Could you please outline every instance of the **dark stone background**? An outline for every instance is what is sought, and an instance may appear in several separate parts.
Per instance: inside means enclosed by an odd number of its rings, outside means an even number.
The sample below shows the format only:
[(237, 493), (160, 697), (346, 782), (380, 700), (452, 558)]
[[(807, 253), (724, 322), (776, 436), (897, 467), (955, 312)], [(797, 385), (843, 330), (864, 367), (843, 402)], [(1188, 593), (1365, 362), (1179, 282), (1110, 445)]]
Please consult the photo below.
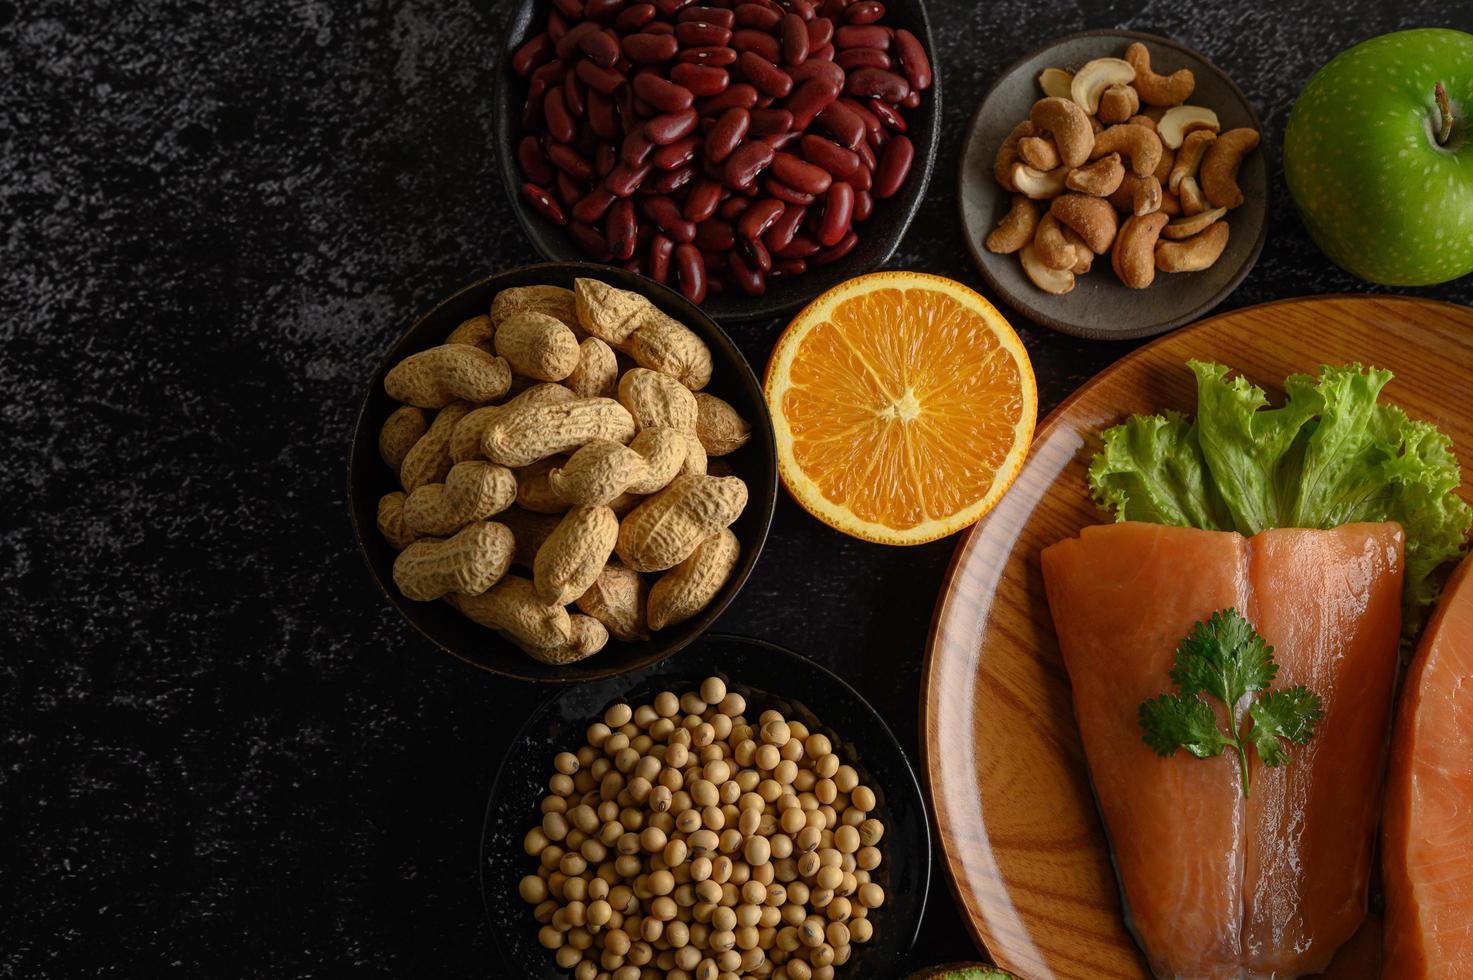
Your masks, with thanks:
[[(343, 501), (345, 451), (362, 383), (392, 338), (439, 297), (483, 273), (534, 260), (506, 205), (489, 142), (492, 76), (504, 10), (482, 0), (239, 1), (0, 2), (0, 390), (4, 390), (0, 602), (0, 976), (502, 975), (476, 887), (476, 841), (491, 774), (517, 724), (546, 692), (492, 680), (449, 660), (415, 637), (375, 592), (355, 548)], [(1003, 66), (1049, 38), (1084, 27), (1127, 26), (1174, 36), (1205, 52), (1239, 82), (1261, 111), (1277, 178), (1271, 232), (1261, 262), (1225, 307), (1308, 293), (1367, 290), (1321, 257), (1293, 215), (1277, 166), (1279, 137), (1294, 95), (1316, 67), (1353, 42), (1402, 26), (1473, 26), (1469, 0), (1213, 2), (932, 0), (947, 103), (942, 151), (931, 196), (894, 263), (979, 283), (962, 242), (953, 193), (960, 137), (981, 91)], [(863, 545), (830, 531), (783, 500), (759, 569), (718, 628), (777, 640), (834, 667), (879, 706), (914, 753), (918, 680), (928, 622), (954, 540), (910, 550)], [(1075, 341), (1018, 323), (1034, 359), (1044, 410), (1131, 347)], [(922, 943), (928, 961), (967, 955), (970, 946), (939, 878)], [(779, 323), (735, 330), (753, 364), (762, 365)], [(1473, 279), (1419, 293), (1473, 304)]]

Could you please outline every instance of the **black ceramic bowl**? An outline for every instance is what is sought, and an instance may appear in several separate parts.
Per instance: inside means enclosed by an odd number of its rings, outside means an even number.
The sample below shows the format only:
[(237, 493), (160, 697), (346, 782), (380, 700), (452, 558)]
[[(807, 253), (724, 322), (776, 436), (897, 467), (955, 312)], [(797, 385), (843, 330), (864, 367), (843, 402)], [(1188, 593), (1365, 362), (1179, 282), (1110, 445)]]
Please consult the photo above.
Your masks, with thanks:
[(862, 781), (877, 792), (877, 815), (885, 824), (884, 859), (874, 878), (886, 890), (886, 904), (873, 913), (874, 935), (868, 943), (854, 946), (855, 956), (835, 973), (838, 980), (891, 980), (905, 973), (903, 959), (915, 941), (926, 902), (930, 875), (930, 847), (926, 811), (919, 785), (901, 747), (875, 709), (837, 675), (791, 652), (760, 640), (708, 634), (672, 665), (562, 691), (536, 710), (512, 742), (514, 749), (504, 758), (490, 794), (481, 841), (481, 884), (488, 917), (504, 962), (502, 975), (536, 980), (567, 980), (570, 974), (555, 967), (551, 952), (539, 946), (532, 910), (518, 895), (518, 881), (536, 868), (521, 846), (523, 837), (540, 817), (538, 803), (545, 794), (554, 754), (583, 746), (585, 728), (614, 703), (646, 704), (659, 690), (692, 691), (705, 676), (720, 675), (732, 690), (748, 698), (747, 718), (773, 707), (829, 736), (842, 757), (859, 771)]
[[(911, 31), (924, 45), (932, 63), (933, 82), (916, 111), (905, 111), (909, 135), (916, 147), (910, 176), (896, 196), (876, 202), (875, 212), (860, 228), (859, 244), (847, 257), (827, 266), (813, 267), (797, 278), (769, 280), (765, 294), (753, 298), (730, 286), (723, 294), (710, 293), (702, 305), (711, 316), (722, 322), (767, 319), (791, 312), (837, 284), (880, 267), (894, 254), (919, 207), (934, 169), (942, 107), (942, 73), (922, 0), (887, 0), (886, 24)], [(498, 44), (503, 55), (498, 66), (493, 97), (494, 139), (504, 185), (513, 210), (537, 250), (550, 261), (574, 261), (587, 259), (564, 228), (553, 224), (532, 209), (520, 191), (524, 179), (517, 166), (516, 147), (521, 137), (520, 114), (527, 97), (527, 82), (510, 71), (510, 56), (524, 41), (544, 28), (550, 4), (547, 0), (509, 0), (510, 16)]]
[[(709, 627), (744, 585), (766, 541), (776, 499), (777, 481), (772, 427), (757, 377), (732, 341), (710, 318), (678, 294), (642, 276), (618, 268), (589, 263), (560, 263), (528, 266), (494, 275), (462, 288), (421, 316), (392, 346), (370, 380), (353, 437), (348, 476), (348, 500), (352, 522), (369, 569), (384, 594), (414, 628), (446, 653), (491, 673), (527, 681), (560, 684), (606, 678), (654, 664), (686, 646)], [(463, 320), (488, 311), (493, 295), (505, 288), (536, 284), (572, 286), (575, 278), (594, 278), (640, 293), (701, 336), (711, 350), (715, 369), (707, 391), (730, 402), (751, 425), (752, 437), (740, 450), (723, 458), (748, 485), (749, 503), (732, 528), (741, 543), (741, 556), (732, 577), (707, 608), (692, 620), (658, 631), (649, 641), (626, 643), (611, 638), (604, 650), (578, 663), (557, 668), (534, 660), (492, 631), (470, 621), (443, 602), (417, 602), (406, 599), (392, 581), (395, 553), (377, 531), (377, 503), (382, 496), (401, 487), (378, 455), (377, 440), (382, 423), (397, 404), (384, 392), (383, 379), (388, 370), (409, 354), (437, 345)]]

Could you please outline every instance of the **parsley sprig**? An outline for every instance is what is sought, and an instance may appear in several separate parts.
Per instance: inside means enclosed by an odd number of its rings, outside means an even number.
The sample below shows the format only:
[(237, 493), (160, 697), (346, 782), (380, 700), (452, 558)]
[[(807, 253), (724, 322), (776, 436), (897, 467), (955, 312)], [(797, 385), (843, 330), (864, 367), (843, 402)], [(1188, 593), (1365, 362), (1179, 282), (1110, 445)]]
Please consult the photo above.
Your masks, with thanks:
[[(1199, 758), (1215, 757), (1231, 746), (1239, 757), (1243, 796), (1251, 795), (1247, 748), (1251, 743), (1266, 766), (1274, 767), (1287, 762), (1288, 754), (1281, 740), (1303, 745), (1313, 737), (1316, 722), (1323, 717), (1320, 697), (1302, 686), (1269, 691), (1278, 670), (1272, 649), (1236, 609), (1231, 608), (1214, 613), (1206, 622), (1197, 622), (1178, 645), (1170, 677), (1178, 689), (1177, 694), (1162, 694), (1139, 705), (1138, 715), (1144, 741), (1160, 756), (1169, 757), (1180, 747)], [(1235, 708), (1246, 694), (1262, 692), (1246, 709), (1253, 724), (1245, 734), (1236, 721)], [(1223, 703), (1232, 726), (1224, 731), (1204, 694)]]

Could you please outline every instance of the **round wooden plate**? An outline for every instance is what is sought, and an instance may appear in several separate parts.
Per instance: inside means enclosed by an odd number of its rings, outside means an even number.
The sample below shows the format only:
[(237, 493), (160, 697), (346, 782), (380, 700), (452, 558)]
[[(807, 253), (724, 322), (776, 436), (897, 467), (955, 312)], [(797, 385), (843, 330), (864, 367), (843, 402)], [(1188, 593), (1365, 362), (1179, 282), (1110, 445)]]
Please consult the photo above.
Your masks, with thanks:
[[(1107, 518), (1090, 501), (1085, 472), (1101, 430), (1133, 413), (1193, 409), (1195, 398), (1188, 357), (1227, 363), (1273, 393), (1289, 373), (1315, 372), (1320, 365), (1360, 361), (1396, 372), (1384, 396), (1416, 417), (1435, 422), (1473, 464), (1473, 309), (1401, 297), (1333, 297), (1281, 301), (1217, 316), (1137, 350), (1084, 385), (1042, 423), (1020, 477), (999, 505), (961, 540), (936, 609), (921, 696), (923, 760), (948, 875), (973, 937), (1003, 967), (1032, 980), (1149, 976), (1144, 959), (1124, 927), (1114, 872), (1091, 792), (1070, 696), (1046, 603), (1038, 558), (1040, 549)], [(1330, 976), (1352, 964), (1364, 969), (1367, 953), (1342, 954)], [(1461, 493), (1473, 499), (1466, 479)]]

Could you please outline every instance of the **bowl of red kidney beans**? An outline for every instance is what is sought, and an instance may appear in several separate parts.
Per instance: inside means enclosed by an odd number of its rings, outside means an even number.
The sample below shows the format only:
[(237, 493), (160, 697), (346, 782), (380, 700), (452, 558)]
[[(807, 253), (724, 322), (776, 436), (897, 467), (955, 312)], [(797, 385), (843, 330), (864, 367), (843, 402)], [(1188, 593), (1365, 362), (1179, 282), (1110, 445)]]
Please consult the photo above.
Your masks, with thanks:
[(793, 310), (837, 283), (878, 267), (892, 255), (919, 206), (933, 168), (941, 109), (928, 20), (918, 0), (530, 0), (515, 8), (498, 77), (495, 125), (503, 176), (517, 216), (537, 249), (550, 260), (593, 260), (620, 265), (669, 285), (721, 320), (765, 319)]

